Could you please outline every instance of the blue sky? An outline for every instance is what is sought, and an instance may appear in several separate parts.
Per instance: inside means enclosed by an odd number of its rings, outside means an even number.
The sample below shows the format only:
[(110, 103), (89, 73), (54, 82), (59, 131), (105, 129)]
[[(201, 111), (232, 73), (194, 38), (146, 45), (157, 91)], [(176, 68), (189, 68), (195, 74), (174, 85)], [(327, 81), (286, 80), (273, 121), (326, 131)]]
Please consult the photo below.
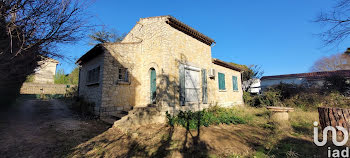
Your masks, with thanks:
[[(322, 44), (319, 38), (315, 34), (320, 32), (322, 29), (320, 25), (311, 21), (316, 18), (320, 11), (324, 11), (330, 8), (335, 2), (328, 0), (255, 0), (215, 1), (194, 1), (189, 0), (177, 1), (163, 0), (155, 1), (147, 0), (137, 1), (101, 0), (97, 0), (87, 9), (87, 13), (93, 17), (89, 20), (91, 24), (102, 25), (115, 29), (121, 33), (127, 33), (136, 23), (141, 18), (164, 15), (171, 15), (199, 31), (215, 40), (216, 44), (212, 49), (212, 56), (226, 61), (249, 65), (253, 64), (261, 66), (264, 71), (264, 75), (272, 75), (308, 72), (313, 63), (321, 57), (345, 51), (347, 47), (345, 44), (341, 45), (334, 49), (326, 48), (322, 48)], [(87, 38), (73, 45), (67, 45), (61, 48), (62, 53), (72, 58), (76, 59), (93, 47), (88, 42)], [(58, 69), (63, 68), (67, 74), (74, 68), (74, 62), (61, 61)]]

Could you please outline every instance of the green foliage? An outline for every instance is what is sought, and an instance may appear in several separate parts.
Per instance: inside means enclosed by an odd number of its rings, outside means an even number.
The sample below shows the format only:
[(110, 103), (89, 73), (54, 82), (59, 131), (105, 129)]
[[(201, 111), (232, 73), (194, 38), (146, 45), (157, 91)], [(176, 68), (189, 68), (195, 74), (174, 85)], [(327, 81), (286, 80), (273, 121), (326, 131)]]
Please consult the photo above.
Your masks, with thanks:
[(169, 125), (173, 126), (176, 125), (180, 125), (186, 128), (191, 129), (196, 129), (201, 126), (205, 126), (207, 127), (213, 124), (218, 124), (222, 123), (229, 124), (242, 124), (246, 123), (246, 120), (241, 117), (237, 116), (236, 111), (233, 109), (220, 108), (220, 107), (215, 106), (208, 109), (201, 111), (194, 112), (190, 111), (181, 111), (175, 116), (171, 116), (167, 111), (166, 114)]
[(79, 69), (77, 66), (71, 73), (67, 75), (67, 73), (66, 75), (63, 69), (59, 69), (56, 73), (54, 77), (54, 83), (57, 84), (68, 84), (77, 85), (79, 80)]
[(281, 83), (281, 84), (269, 89), (265, 91), (260, 95), (252, 95), (248, 93), (244, 93), (243, 97), (245, 104), (249, 105), (253, 107), (274, 106), (298, 107), (304, 110), (313, 110), (320, 106), (337, 107), (348, 107), (350, 104), (350, 100), (345, 96), (334, 88), (333, 90), (326, 90), (323, 88), (306, 88), (302, 86), (291, 84), (287, 84)]
[(75, 68), (74, 68), (72, 72), (68, 75), (68, 79), (70, 84), (77, 85), (79, 81), (79, 68), (77, 67)]
[(247, 81), (254, 78), (260, 78), (262, 76), (263, 72), (261, 69), (261, 67), (257, 65), (249, 65), (251, 66), (237, 64), (232, 62), (229, 63), (243, 70), (245, 71), (242, 74), (242, 79), (243, 81)]
[(328, 92), (338, 92), (342, 94), (344, 94), (350, 90), (350, 85), (346, 78), (342, 76), (337, 75), (333, 75), (333, 76), (326, 77), (323, 89)]
[(243, 97), (245, 104), (249, 105), (253, 107), (273, 106), (283, 106), (282, 102), (281, 101), (281, 95), (280, 91), (272, 90), (264, 92), (262, 95), (252, 95), (248, 92), (244, 92)]
[(59, 69), (56, 73), (54, 77), (54, 83), (57, 84), (67, 84), (68, 82), (68, 78), (65, 74), (63, 69)]
[(27, 75), (25, 82), (34, 82), (34, 75), (29, 75), (28, 77)]

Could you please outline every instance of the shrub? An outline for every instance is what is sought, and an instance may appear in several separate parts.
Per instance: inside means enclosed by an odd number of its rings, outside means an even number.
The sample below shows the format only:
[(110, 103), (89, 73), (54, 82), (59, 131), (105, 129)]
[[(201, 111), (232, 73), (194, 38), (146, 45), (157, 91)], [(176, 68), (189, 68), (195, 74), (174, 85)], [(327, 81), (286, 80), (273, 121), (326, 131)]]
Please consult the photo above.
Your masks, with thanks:
[(94, 110), (95, 104), (91, 102), (89, 102), (83, 99), (84, 98), (77, 97), (75, 102), (73, 102), (70, 106), (71, 109), (76, 112), (82, 115), (82, 116), (89, 117), (94, 117), (95, 113)]
[[(244, 100), (246, 104), (253, 107), (272, 106), (278, 106), (297, 107), (301, 108), (305, 110), (313, 110), (320, 106), (337, 107), (348, 107), (350, 104), (350, 100), (345, 95), (345, 94), (335, 88), (331, 90), (331, 88), (326, 89), (324, 88), (307, 88), (303, 86), (291, 84), (286, 84), (282, 83), (278, 85), (263, 92), (263, 95), (253, 96), (248, 93), (244, 93)], [(340, 85), (335, 83), (334, 83), (334, 85)]]
[(323, 88), (324, 92), (338, 92), (342, 94), (344, 94), (348, 93), (350, 88), (350, 84), (348, 83), (346, 78), (342, 76), (337, 75), (333, 75), (333, 76), (326, 77)]
[(283, 104), (281, 102), (281, 95), (279, 91), (271, 90), (269, 90), (260, 95), (253, 96), (251, 95), (247, 92), (244, 93), (243, 97), (245, 104), (246, 104), (253, 107), (273, 106), (283, 106)]
[(243, 124), (247, 122), (242, 118), (237, 116), (234, 109), (229, 109), (223, 108), (216, 106), (215, 106), (208, 109), (201, 111), (194, 112), (190, 111), (180, 111), (177, 115), (173, 116), (171, 116), (167, 111), (166, 114), (169, 125), (173, 126), (175, 125), (179, 125), (184, 127), (188, 129), (196, 129), (200, 127), (201, 126), (205, 126), (207, 127), (213, 124), (218, 124), (222, 123), (229, 124)]

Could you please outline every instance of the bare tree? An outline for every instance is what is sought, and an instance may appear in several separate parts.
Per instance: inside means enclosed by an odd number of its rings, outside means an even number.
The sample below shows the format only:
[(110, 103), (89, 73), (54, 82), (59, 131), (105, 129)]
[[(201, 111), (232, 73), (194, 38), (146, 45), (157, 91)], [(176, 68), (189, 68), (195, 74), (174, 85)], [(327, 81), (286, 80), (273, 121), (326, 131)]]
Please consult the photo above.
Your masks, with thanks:
[(83, 2), (78, 0), (8, 0), (4, 1), (0, 1), (0, 98), (2, 104), (6, 98), (8, 100), (19, 93), (19, 89), (29, 74), (33, 73), (35, 68), (38, 67), (38, 61), (48, 57), (63, 58), (62, 54), (58, 53), (55, 46), (59, 44), (63, 44), (76, 41), (83, 37), (80, 33), (86, 24), (83, 17), (83, 11), (86, 5), (86, 1)]
[(340, 54), (335, 54), (327, 57), (323, 57), (315, 62), (313, 66), (312, 66), (310, 70), (313, 72), (326, 71), (345, 70), (350, 70), (350, 56), (344, 53), (338, 53)]
[(336, 45), (337, 45), (342, 42), (349, 37), (350, 33), (350, 0), (337, 0), (337, 2), (335, 6), (331, 8), (331, 11), (327, 12), (321, 12), (319, 16), (316, 18), (315, 22), (322, 24), (325, 28), (325, 31), (319, 34), (319, 35), (323, 41), (325, 46)]
[(93, 32), (92, 34), (88, 35), (90, 39), (89, 45), (95, 45), (101, 43), (118, 42), (123, 40), (126, 35), (127, 34), (121, 34), (121, 35), (116, 31), (113, 29), (107, 30), (103, 28), (102, 30)]

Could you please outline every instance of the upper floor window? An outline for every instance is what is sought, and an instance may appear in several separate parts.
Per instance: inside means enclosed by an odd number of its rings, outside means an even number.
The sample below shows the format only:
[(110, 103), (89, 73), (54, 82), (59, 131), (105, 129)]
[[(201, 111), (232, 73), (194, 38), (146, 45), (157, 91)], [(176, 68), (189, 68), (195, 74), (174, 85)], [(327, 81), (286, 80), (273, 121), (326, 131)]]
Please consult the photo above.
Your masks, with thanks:
[(220, 90), (225, 90), (226, 89), (225, 86), (225, 74), (224, 73), (220, 73), (219, 71), (218, 76), (219, 91)]
[(97, 67), (88, 71), (87, 79), (87, 83), (90, 84), (97, 83), (99, 82), (100, 70), (100, 66)]
[(118, 71), (118, 81), (123, 82), (129, 82), (129, 76), (128, 69), (126, 68), (119, 68)]

